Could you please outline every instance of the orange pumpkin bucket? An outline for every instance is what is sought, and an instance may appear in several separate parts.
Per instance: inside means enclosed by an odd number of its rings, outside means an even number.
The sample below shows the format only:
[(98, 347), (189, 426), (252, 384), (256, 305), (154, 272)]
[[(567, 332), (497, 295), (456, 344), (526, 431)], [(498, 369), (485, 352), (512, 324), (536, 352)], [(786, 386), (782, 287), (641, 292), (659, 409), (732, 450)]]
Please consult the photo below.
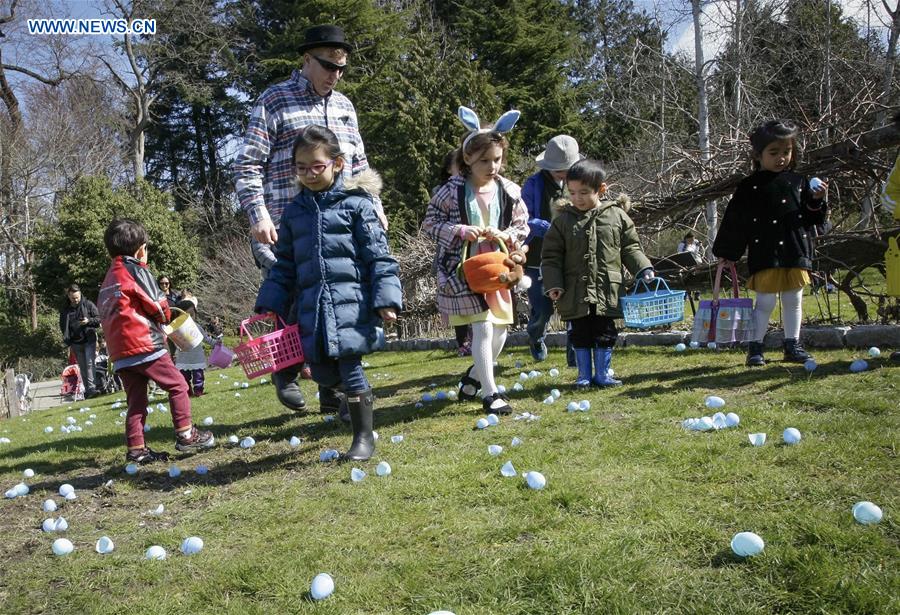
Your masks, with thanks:
[(500, 281), (500, 275), (509, 273), (510, 269), (504, 262), (508, 256), (508, 248), (503, 240), (497, 242), (501, 249), (499, 252), (495, 251), (478, 254), (471, 257), (468, 257), (470, 242), (464, 242), (461, 265), (464, 277), (470, 289), (475, 293), (486, 293), (493, 292), (509, 287), (506, 283)]

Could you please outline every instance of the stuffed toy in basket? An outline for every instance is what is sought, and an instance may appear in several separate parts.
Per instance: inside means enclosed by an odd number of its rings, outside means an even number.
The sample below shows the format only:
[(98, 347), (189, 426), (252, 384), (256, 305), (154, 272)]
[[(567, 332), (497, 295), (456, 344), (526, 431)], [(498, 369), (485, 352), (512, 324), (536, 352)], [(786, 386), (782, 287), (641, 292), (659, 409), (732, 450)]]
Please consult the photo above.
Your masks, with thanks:
[(460, 265), (464, 277), (470, 289), (476, 293), (489, 293), (504, 289), (508, 289), (518, 285), (523, 289), (527, 289), (530, 285), (531, 279), (524, 274), (523, 265), (526, 259), (527, 245), (510, 253), (505, 243), (502, 239), (496, 242), (501, 247), (500, 251), (485, 252), (468, 257), (470, 242), (464, 242), (463, 247), (462, 260)]

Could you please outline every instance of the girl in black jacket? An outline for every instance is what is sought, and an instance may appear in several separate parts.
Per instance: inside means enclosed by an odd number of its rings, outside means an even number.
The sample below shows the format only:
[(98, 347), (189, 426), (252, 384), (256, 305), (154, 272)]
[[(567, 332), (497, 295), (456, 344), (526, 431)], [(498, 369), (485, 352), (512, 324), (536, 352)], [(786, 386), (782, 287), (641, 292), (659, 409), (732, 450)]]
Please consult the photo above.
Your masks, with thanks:
[(728, 264), (740, 259), (747, 250), (750, 275), (746, 286), (756, 292), (754, 335), (749, 345), (747, 366), (760, 366), (765, 364), (762, 341), (767, 330), (769, 319), (780, 293), (784, 328), (784, 357), (786, 361), (803, 362), (811, 358), (799, 342), (802, 288), (810, 282), (809, 271), (812, 266), (812, 227), (825, 221), (827, 214), (827, 184), (817, 178), (810, 180), (793, 172), (797, 157), (797, 126), (789, 120), (771, 120), (757, 127), (750, 135), (755, 172), (741, 181), (727, 207), (712, 250), (719, 260)]

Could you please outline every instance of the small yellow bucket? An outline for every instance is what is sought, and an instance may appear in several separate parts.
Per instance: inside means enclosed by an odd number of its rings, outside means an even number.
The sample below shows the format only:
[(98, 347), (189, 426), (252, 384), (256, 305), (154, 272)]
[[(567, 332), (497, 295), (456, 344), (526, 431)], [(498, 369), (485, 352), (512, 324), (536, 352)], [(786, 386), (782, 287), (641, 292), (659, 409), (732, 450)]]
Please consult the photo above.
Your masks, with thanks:
[(188, 351), (196, 347), (202, 343), (203, 339), (203, 335), (188, 313), (174, 307), (170, 310), (181, 312), (181, 315), (176, 318), (168, 325), (163, 325), (163, 330), (179, 350)]

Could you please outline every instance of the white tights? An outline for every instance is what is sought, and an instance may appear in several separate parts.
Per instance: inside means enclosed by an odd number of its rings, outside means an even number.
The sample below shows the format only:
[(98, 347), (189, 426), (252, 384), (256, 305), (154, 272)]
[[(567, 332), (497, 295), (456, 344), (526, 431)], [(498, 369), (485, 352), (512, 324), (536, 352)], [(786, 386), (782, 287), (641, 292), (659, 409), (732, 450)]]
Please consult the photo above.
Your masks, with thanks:
[[(782, 316), (785, 339), (798, 339), (801, 325), (801, 305), (803, 288), (780, 292), (782, 305)], [(768, 293), (756, 292), (756, 299), (753, 341), (762, 341), (767, 331), (769, 320), (776, 304), (778, 293)]]
[(496, 325), (489, 322), (477, 322), (472, 324), (472, 354), (474, 365), (471, 376), (482, 383), (482, 397), (487, 397), (498, 392), (493, 374), (493, 364), (499, 356), (505, 343), (507, 335), (507, 325)]

